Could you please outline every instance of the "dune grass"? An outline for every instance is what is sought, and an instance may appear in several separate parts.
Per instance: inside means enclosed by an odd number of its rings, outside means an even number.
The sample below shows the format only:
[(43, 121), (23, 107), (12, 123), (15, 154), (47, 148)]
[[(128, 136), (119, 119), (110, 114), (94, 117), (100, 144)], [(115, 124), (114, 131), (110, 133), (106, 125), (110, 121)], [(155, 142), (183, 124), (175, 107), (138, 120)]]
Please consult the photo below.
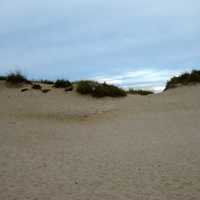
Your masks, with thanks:
[(43, 81), (43, 79), (38, 82), (49, 85), (54, 85), (55, 83), (55, 82), (50, 80), (44, 79)]
[(143, 95), (143, 96), (147, 95), (154, 94), (154, 92), (149, 90), (144, 90), (138, 89), (136, 90), (132, 88), (130, 88), (127, 93), (129, 94), (136, 95)]
[(32, 89), (38, 90), (42, 90), (42, 86), (38, 84), (34, 84), (32, 87)]
[(77, 86), (76, 91), (81, 94), (86, 95), (90, 95), (94, 97), (123, 97), (127, 95), (125, 90), (122, 89), (116, 86), (107, 84), (105, 83), (99, 83), (95, 81), (84, 80), (77, 82)]
[(25, 92), (29, 90), (28, 88), (25, 88), (21, 89), (21, 92)]
[(50, 89), (42, 89), (42, 91), (43, 93), (47, 93), (51, 91)]
[(7, 82), (13, 85), (26, 84), (31, 84), (31, 81), (28, 80), (25, 76), (26, 75), (24, 75), (20, 72), (13, 72), (9, 74), (8, 75), (6, 79)]
[(66, 88), (73, 87), (72, 83), (68, 80), (60, 79), (59, 79), (54, 83), (54, 87), (57, 88)]
[[(123, 97), (128, 95), (126, 94), (139, 95), (147, 95), (154, 94), (154, 92), (152, 91), (147, 90), (135, 89), (131, 88), (127, 91), (117, 86), (105, 83), (100, 83), (96, 81), (86, 80), (77, 81), (73, 83), (68, 80), (63, 79), (59, 79), (55, 81), (56, 82), (49, 80), (45, 80), (35, 81), (35, 82), (47, 84), (51, 85), (56, 88), (61, 88), (65, 89), (66, 92), (74, 90), (73, 89), (75, 84), (76, 88), (76, 91), (80, 94), (86, 95), (90, 95), (94, 97)], [(167, 80), (166, 86), (164, 91), (173, 88), (177, 87), (181, 85), (188, 85), (193, 84), (200, 83), (200, 70), (193, 70), (190, 72), (186, 72), (178, 76), (176, 76), (172, 77), (168, 82)], [(33, 89), (42, 89), (41, 86), (34, 86), (31, 81), (28, 80), (25, 75), (18, 71), (14, 72), (10, 72), (7, 76), (0, 76), (0, 80), (6, 81), (8, 83), (14, 85), (18, 85), (29, 84), (33, 85)], [(48, 91), (44, 91), (44, 93), (46, 92), (50, 92)]]
[(190, 72), (186, 72), (178, 76), (175, 76), (170, 79), (167, 83), (165, 89), (166, 90), (171, 89), (169, 88), (174, 88), (180, 85), (187, 85), (191, 84), (200, 83), (200, 70), (193, 70), (189, 73)]
[(4, 81), (7, 80), (7, 76), (0, 76), (0, 81)]

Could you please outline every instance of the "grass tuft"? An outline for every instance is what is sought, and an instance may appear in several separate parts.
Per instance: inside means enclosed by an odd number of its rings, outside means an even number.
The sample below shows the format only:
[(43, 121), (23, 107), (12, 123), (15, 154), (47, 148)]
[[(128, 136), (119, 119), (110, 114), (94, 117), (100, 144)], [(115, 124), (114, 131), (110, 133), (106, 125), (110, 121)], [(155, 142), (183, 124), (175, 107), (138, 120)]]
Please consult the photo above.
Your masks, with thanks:
[(40, 80), (39, 82), (44, 84), (51, 85), (55, 84), (55, 82), (50, 80)]
[(167, 83), (165, 89), (166, 90), (171, 89), (169, 88), (174, 88), (180, 85), (187, 85), (191, 84), (200, 83), (200, 70), (192, 70), (191, 73), (185, 72), (187, 73), (180, 74), (182, 75), (172, 77)]
[(8, 75), (6, 81), (11, 84), (15, 85), (24, 84), (31, 84), (31, 83), (24, 75), (19, 72), (13, 72), (9, 74)]
[(51, 91), (50, 89), (43, 89), (42, 91), (43, 93), (47, 93)]
[(41, 85), (37, 84), (34, 84), (32, 87), (32, 89), (39, 90), (41, 90), (42, 89)]
[(28, 88), (25, 88), (21, 89), (21, 92), (25, 92), (29, 90)]
[(129, 94), (136, 95), (147, 95), (154, 94), (154, 92), (153, 91), (145, 90), (136, 90), (132, 88), (130, 88), (127, 93)]
[(54, 84), (54, 87), (57, 88), (64, 88), (73, 87), (72, 83), (70, 81), (62, 79), (57, 80)]

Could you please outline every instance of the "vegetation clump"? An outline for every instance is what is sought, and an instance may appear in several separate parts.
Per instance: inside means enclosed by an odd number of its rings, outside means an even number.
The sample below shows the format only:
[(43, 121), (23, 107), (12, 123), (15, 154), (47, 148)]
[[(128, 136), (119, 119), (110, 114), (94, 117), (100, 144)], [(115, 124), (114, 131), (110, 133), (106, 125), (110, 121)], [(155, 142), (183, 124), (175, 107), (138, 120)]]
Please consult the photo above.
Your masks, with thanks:
[(190, 73), (187, 72), (182, 74), (178, 76), (173, 77), (167, 82), (165, 90), (167, 90), (171, 88), (174, 88), (181, 85), (187, 85), (191, 84), (200, 83), (200, 70), (192, 70), (192, 72)]
[(40, 83), (47, 84), (47, 85), (51, 85), (55, 84), (55, 82), (50, 80), (40, 80)]
[(54, 87), (57, 88), (64, 88), (73, 87), (72, 83), (70, 81), (62, 79), (57, 80), (54, 84)]
[(51, 91), (50, 89), (43, 89), (42, 91), (43, 93), (47, 93)]
[(39, 90), (41, 90), (42, 89), (41, 85), (37, 84), (34, 84), (32, 87), (32, 89)]
[(149, 90), (137, 90), (130, 88), (127, 93), (129, 94), (136, 95), (147, 95), (154, 94), (154, 92)]
[(69, 86), (65, 88), (65, 92), (68, 92), (73, 91), (73, 85), (72, 85), (70, 86)]
[(25, 92), (29, 90), (28, 88), (25, 88), (21, 89), (21, 92)]
[(19, 72), (15, 72), (8, 74), (6, 81), (11, 84), (15, 85), (24, 84), (31, 84), (31, 83), (24, 75)]
[(77, 83), (77, 87), (76, 89), (78, 93), (85, 95), (90, 95), (94, 97), (123, 97), (127, 95), (125, 90), (122, 89), (116, 86), (107, 84), (105, 83), (102, 84), (94, 81), (90, 81), (86, 80), (84, 81), (80, 81)]
[(0, 81), (4, 81), (7, 80), (7, 76), (0, 76)]

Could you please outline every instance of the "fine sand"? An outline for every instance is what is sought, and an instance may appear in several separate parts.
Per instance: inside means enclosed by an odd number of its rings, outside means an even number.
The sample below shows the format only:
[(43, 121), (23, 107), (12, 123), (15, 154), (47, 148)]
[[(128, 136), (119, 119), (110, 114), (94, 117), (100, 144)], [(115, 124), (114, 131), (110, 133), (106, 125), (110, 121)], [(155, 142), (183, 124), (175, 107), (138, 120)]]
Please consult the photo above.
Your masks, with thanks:
[(182, 87), (159, 94), (147, 96), (129, 96), (125, 98), (115, 99), (109, 98), (97, 99), (85, 96), (81, 96), (73, 92), (66, 93), (61, 89), (53, 89), (49, 93), (45, 94), (40, 91), (33, 90), (21, 92), (19, 88), (7, 88), (4, 83), (0, 81), (0, 200), (200, 200), (200, 86)]

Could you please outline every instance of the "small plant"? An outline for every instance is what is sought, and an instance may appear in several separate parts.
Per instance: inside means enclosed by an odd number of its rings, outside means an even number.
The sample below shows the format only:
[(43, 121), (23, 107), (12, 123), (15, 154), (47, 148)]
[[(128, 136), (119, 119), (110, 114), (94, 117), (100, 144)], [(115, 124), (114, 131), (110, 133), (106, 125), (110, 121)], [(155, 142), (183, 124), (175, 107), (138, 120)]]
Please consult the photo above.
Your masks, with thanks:
[(109, 85), (105, 83), (102, 84), (94, 81), (89, 81), (85, 80), (87, 81), (81, 81), (77, 83), (77, 89), (76, 89), (78, 93), (86, 95), (90, 95), (94, 97), (107, 97), (105, 96), (112, 97), (123, 97), (127, 95), (125, 91), (122, 89), (118, 87), (113, 85)]
[(175, 76), (173, 77), (167, 82), (165, 90), (167, 90), (171, 88), (174, 88), (180, 85), (185, 85), (197, 83), (200, 83), (200, 70), (192, 70), (192, 72), (190, 73), (184, 73), (178, 76)]
[(147, 95), (154, 94), (154, 92), (153, 91), (145, 90), (137, 90), (130, 88), (127, 93), (129, 94), (136, 95)]
[(65, 88), (65, 90), (66, 92), (73, 91), (73, 86), (69, 86)]
[(29, 90), (28, 88), (25, 88), (21, 89), (21, 92), (25, 92)]
[(58, 80), (54, 83), (54, 87), (57, 88), (62, 88), (73, 87), (72, 83), (70, 81), (62, 79), (59, 80)]
[(31, 82), (27, 80), (27, 78), (19, 72), (16, 72), (8, 74), (6, 81), (11, 84), (15, 85), (20, 84), (31, 84)]
[(43, 89), (42, 91), (43, 93), (47, 93), (51, 91), (50, 89)]
[(39, 90), (43, 89), (42, 88), (39, 84), (34, 84), (32, 87), (32, 89)]

